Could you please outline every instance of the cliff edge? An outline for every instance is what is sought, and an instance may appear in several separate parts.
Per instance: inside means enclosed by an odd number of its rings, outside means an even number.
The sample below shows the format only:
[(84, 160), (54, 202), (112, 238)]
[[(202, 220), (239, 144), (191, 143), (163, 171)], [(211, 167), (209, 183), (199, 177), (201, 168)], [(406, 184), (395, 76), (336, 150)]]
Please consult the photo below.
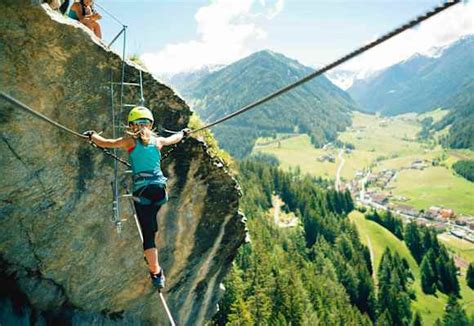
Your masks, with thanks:
[[(48, 324), (58, 322), (74, 324), (169, 324), (159, 299), (148, 278), (139, 235), (127, 201), (122, 201), (123, 231), (118, 234), (112, 221), (112, 196), (113, 160), (80, 139), (66, 133), (0, 100), (0, 164), (3, 174), (0, 180), (0, 323)], [(0, 89), (49, 117), (77, 131), (90, 129), (103, 130), (106, 136), (112, 136), (111, 101), (119, 102), (118, 94), (111, 96), (110, 81), (120, 81), (121, 58), (92, 37), (85, 28), (32, 1), (22, 0), (7, 0), (0, 3)], [(213, 157), (203, 142), (192, 138), (178, 146), (162, 164), (169, 181), (168, 188), (170, 200), (160, 211), (158, 240), (160, 260), (167, 273), (168, 285), (165, 294), (172, 313), (180, 326), (201, 324), (214, 313), (219, 295), (219, 286), (245, 236), (242, 216), (238, 213), (239, 193), (238, 186), (218, 157)], [(146, 104), (153, 112), (160, 127), (177, 130), (186, 127), (192, 113), (186, 104), (169, 88), (144, 71), (143, 79)], [(139, 80), (139, 67), (127, 63), (125, 81), (135, 82)], [(124, 103), (137, 103), (138, 91), (126, 88)]]

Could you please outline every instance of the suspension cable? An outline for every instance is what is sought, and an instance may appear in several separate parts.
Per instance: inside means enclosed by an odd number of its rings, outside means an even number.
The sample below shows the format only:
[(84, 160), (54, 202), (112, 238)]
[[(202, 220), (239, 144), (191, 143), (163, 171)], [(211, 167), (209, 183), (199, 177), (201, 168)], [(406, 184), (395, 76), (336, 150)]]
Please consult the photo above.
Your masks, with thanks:
[(96, 5), (100, 8), (109, 16), (119, 24), (123, 26), (126, 26), (123, 22), (109, 11), (103, 6), (101, 5), (96, 1), (95, 1), (94, 5)]
[[(61, 129), (73, 135), (83, 139), (89, 139), (89, 137), (85, 135), (79, 133), (53, 120), (39, 112), (34, 110), (28, 106), (7, 94), (3, 92), (0, 92), (0, 96), (17, 107), (21, 108), (39, 118), (51, 124), (56, 127)], [(92, 142), (89, 143), (93, 146), (99, 149), (105, 154), (122, 163), (129, 167), (131, 167), (129, 163), (108, 150), (104, 148), (99, 146)]]
[(311, 80), (357, 56), (382, 43), (405, 31), (447, 9), (461, 2), (463, 0), (450, 0), (419, 16), (405, 24), (369, 43), (359, 48), (339, 59), (308, 75), (287, 86), (284, 87), (238, 110), (223, 117), (214, 122), (194, 130), (190, 133), (194, 133), (214, 126), (228, 120), (260, 105), (297, 87), (298, 86)]
[(23, 109), (28, 112), (45, 121), (71, 134), (80, 138), (87, 139), (88, 139), (88, 137), (77, 132), (57, 122), (38, 112), (7, 94), (2, 91), (1, 93), (0, 91), (0, 96), (4, 98), (4, 99), (18, 107)]

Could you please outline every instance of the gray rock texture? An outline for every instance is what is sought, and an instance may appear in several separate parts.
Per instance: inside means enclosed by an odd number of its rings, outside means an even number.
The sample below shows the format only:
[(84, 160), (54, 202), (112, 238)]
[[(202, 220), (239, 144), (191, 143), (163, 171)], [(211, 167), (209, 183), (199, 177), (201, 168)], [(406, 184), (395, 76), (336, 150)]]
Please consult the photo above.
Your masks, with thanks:
[[(0, 183), (0, 324), (52, 324), (56, 323), (108, 325), (119, 324), (164, 325), (168, 323), (157, 294), (151, 287), (143, 257), (140, 239), (127, 200), (122, 201), (122, 217), (127, 219), (119, 236), (112, 221), (112, 194), (113, 160), (90, 146), (84, 141), (46, 123), (0, 99), (0, 165), (2, 172)], [(77, 131), (92, 129), (103, 130), (106, 136), (111, 136), (111, 101), (119, 102), (118, 93), (111, 97), (110, 81), (120, 81), (121, 59), (117, 54), (108, 49), (85, 28), (33, 1), (21, 0), (1, 0), (0, 5), (0, 89), (49, 117)], [(219, 295), (219, 286), (245, 236), (245, 226), (238, 211), (239, 192), (237, 184), (217, 157), (212, 156), (203, 142), (192, 138), (178, 146), (162, 164), (169, 179), (168, 190), (171, 201), (160, 210), (158, 242), (161, 262), (167, 273), (168, 285), (165, 297), (179, 325), (200, 325), (214, 313)], [(186, 126), (192, 113), (186, 104), (169, 88), (159, 83), (148, 72), (143, 72), (146, 105), (152, 109), (159, 127), (178, 130)], [(129, 63), (126, 68), (126, 81), (138, 82), (139, 68)], [(125, 91), (125, 103), (138, 102), (138, 90), (130, 87)]]

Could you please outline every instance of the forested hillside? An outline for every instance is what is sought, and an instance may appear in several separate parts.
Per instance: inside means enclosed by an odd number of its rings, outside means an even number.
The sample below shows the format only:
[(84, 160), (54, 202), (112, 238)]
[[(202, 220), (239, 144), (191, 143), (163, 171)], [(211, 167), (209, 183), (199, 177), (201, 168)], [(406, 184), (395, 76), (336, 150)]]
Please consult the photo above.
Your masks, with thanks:
[(448, 100), (445, 107), (451, 110), (450, 112), (445, 118), (433, 125), (431, 129), (437, 131), (441, 130), (449, 126), (449, 132), (441, 141), (444, 146), (455, 148), (469, 148), (474, 150), (474, 76), (473, 80), (463, 85), (459, 85), (459, 92)]
[[(278, 162), (265, 157), (259, 157), (258, 161), (244, 161), (239, 164), (239, 178), (243, 191), (241, 207), (247, 216), (251, 242), (241, 248), (236, 258), (230, 275), (225, 282), (226, 291), (219, 305), (219, 311), (212, 321), (214, 325), (424, 325), (421, 315), (414, 310), (413, 302), (418, 299), (413, 285), (415, 277), (407, 261), (395, 251), (385, 250), (377, 270), (373, 270), (371, 255), (368, 248), (362, 244), (355, 226), (349, 220), (346, 214), (353, 209), (353, 203), (349, 193), (330, 191), (326, 181), (301, 175), (298, 171), (284, 172), (278, 168)], [(434, 233), (424, 229), (404, 230), (399, 220), (382, 215), (374, 218), (392, 228), (401, 230), (400, 237), (406, 237), (411, 249), (415, 253), (418, 236), (426, 243), (425, 234), (433, 239)], [(285, 204), (284, 211), (296, 213), (301, 225), (291, 228), (283, 228), (275, 223), (271, 210), (273, 196), (279, 196)], [(466, 325), (470, 322), (455, 296), (449, 301), (444, 313), (442, 325)], [(452, 267), (452, 259), (446, 263), (440, 258), (434, 262), (438, 276), (445, 274), (457, 276), (451, 271), (446, 274), (442, 266)], [(437, 282), (441, 292), (459, 294), (455, 289), (447, 288), (445, 282)], [(440, 251), (445, 250), (436, 241), (433, 245)], [(376, 288), (373, 277), (377, 277)]]
[[(360, 243), (355, 227), (349, 221), (346, 214), (352, 209), (353, 205), (349, 194), (326, 190), (328, 184), (322, 181), (301, 176), (297, 172), (287, 173), (282, 172), (276, 167), (254, 162), (245, 162), (240, 165), (240, 180), (244, 194), (241, 207), (247, 216), (251, 239), (251, 243), (244, 246), (238, 254), (230, 277), (225, 284), (226, 291), (220, 305), (220, 310), (213, 321), (219, 325), (229, 324), (236, 325), (328, 325), (371, 324), (370, 320), (376, 319), (375, 302), (375, 295), (368, 249)], [(285, 209), (295, 212), (301, 221), (302, 226), (291, 229), (282, 229), (275, 225), (269, 211), (271, 207), (271, 197), (274, 192), (280, 196), (286, 204)]]
[(424, 112), (440, 107), (452, 107), (457, 104), (452, 101), (453, 97), (467, 95), (470, 89), (465, 87), (474, 81), (474, 36), (468, 36), (461, 39), (442, 51), (440, 57), (427, 57), (418, 54), (407, 60), (390, 67), (367, 80), (356, 80), (348, 90), (349, 94), (361, 105), (363, 109), (372, 112), (380, 112), (387, 115), (394, 115), (409, 112)]
[[(277, 133), (305, 133), (310, 135), (313, 144), (319, 146), (336, 138), (338, 132), (350, 125), (349, 112), (356, 107), (349, 95), (334, 85), (326, 77), (322, 76), (253, 110), (212, 129), (222, 148), (230, 152), (234, 157), (241, 158), (249, 154), (257, 138), (261, 136), (271, 136)], [(178, 85), (178, 90), (193, 106), (203, 120), (213, 121), (273, 92), (312, 72), (312, 69), (282, 55), (269, 51), (260, 51), (215, 72), (211, 73), (189, 83), (178, 83), (187, 86), (182, 88)]]
[(472, 160), (460, 160), (453, 164), (453, 168), (458, 174), (462, 176), (466, 179), (470, 181), (474, 182), (474, 161)]

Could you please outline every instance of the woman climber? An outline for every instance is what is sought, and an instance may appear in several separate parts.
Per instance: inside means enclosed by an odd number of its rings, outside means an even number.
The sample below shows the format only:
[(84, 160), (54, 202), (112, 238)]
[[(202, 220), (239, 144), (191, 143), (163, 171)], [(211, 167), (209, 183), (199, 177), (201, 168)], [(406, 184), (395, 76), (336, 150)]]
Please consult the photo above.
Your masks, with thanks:
[(133, 199), (143, 238), (143, 246), (145, 258), (147, 262), (153, 286), (159, 289), (163, 288), (165, 284), (165, 278), (163, 270), (158, 261), (158, 255), (155, 243), (155, 236), (158, 229), (157, 214), (163, 204), (167, 201), (166, 186), (166, 180), (161, 169), (161, 155), (160, 150), (165, 146), (176, 144), (189, 134), (190, 129), (184, 129), (180, 132), (169, 137), (158, 137), (152, 130), (154, 120), (152, 112), (147, 108), (139, 106), (132, 109), (128, 115), (129, 128), (125, 136), (117, 139), (107, 139), (101, 136), (94, 131), (86, 131), (84, 134), (97, 145), (104, 148), (120, 148), (128, 150), (130, 158), (133, 176)]
[[(101, 28), (97, 20), (100, 20), (102, 18), (100, 14), (94, 11), (92, 7), (92, 0), (80, 0), (79, 2), (75, 2), (71, 7), (68, 13), (69, 17), (80, 22), (86, 26), (93, 31), (98, 38), (102, 38)], [(67, 7), (63, 5), (61, 10), (66, 11)], [(64, 3), (69, 3), (69, 0)]]

